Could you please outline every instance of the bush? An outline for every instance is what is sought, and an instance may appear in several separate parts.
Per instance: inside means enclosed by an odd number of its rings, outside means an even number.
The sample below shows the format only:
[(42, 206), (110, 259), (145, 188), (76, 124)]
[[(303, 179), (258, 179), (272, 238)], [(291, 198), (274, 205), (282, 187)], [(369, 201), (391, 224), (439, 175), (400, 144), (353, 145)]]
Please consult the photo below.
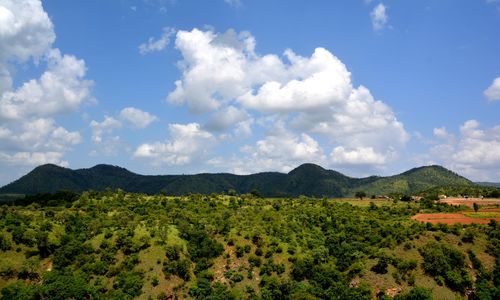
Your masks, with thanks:
[(378, 262), (370, 270), (378, 274), (385, 274), (389, 271), (387, 270), (388, 264), (388, 259), (384, 257), (380, 258), (379, 258)]
[(407, 293), (398, 295), (393, 299), (396, 300), (432, 300), (432, 291), (429, 289), (420, 287), (416, 287)]
[(155, 287), (159, 284), (159, 281), (157, 277), (153, 277), (152, 282), (151, 280), (151, 284), (154, 288)]
[(50, 299), (85, 299), (92, 298), (93, 291), (87, 284), (87, 280), (78, 273), (65, 273), (54, 270), (50, 272), (45, 273), (43, 283), (41, 287), (43, 298)]
[(200, 229), (196, 229), (181, 233), (183, 238), (188, 241), (188, 251), (190, 255), (195, 261), (202, 258), (214, 258), (220, 256), (224, 250), (223, 245), (211, 239), (205, 231)]
[(189, 260), (185, 259), (180, 259), (176, 261), (170, 261), (164, 262), (163, 272), (167, 277), (167, 278), (172, 275), (174, 275), (178, 276), (184, 280), (189, 282), (190, 276), (190, 271), (191, 263)]
[(27, 300), (34, 300), (39, 298), (39, 294), (38, 287), (34, 285), (28, 285), (21, 281), (17, 281), (6, 286), (1, 290), (2, 299), (7, 300), (16, 300), (20, 299)]
[(117, 275), (115, 282), (114, 281), (113, 288), (117, 289), (118, 288), (123, 290), (127, 294), (133, 297), (138, 297), (142, 292), (141, 290), (143, 286), (143, 274), (138, 272), (123, 272)]
[(261, 266), (261, 262), (262, 262), (261, 258), (254, 255), (250, 255), (248, 258), (249, 264), (254, 267), (259, 267)]
[(244, 248), (243, 246), (237, 245), (236, 248), (236, 257), (241, 258), (244, 254), (245, 253)]
[(176, 245), (170, 245), (166, 247), (166, 257), (170, 260), (178, 260), (180, 257), (181, 250), (180, 246)]
[(6, 238), (3, 234), (0, 234), (0, 250), (2, 251), (6, 251), (11, 249), (12, 248), (10, 240)]

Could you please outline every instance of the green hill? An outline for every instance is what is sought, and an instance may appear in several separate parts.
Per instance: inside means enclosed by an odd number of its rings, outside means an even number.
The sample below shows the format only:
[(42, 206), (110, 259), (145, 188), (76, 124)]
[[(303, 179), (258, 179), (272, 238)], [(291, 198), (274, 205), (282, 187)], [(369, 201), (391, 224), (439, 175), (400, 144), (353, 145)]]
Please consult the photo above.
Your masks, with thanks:
[(432, 166), (428, 166), (415, 168), (398, 175), (387, 177), (381, 177), (371, 182), (358, 186), (358, 189), (365, 191), (368, 194), (375, 194), (375, 195), (392, 193), (407, 194), (411, 194), (439, 186), (470, 186), (474, 185), (471, 181), (441, 166), (434, 165)]
[(473, 186), (472, 182), (440, 166), (429, 166), (412, 169), (401, 174), (387, 177), (374, 176), (363, 178), (353, 178), (332, 170), (328, 170), (313, 164), (303, 164), (287, 174), (275, 172), (267, 172), (248, 175), (237, 175), (225, 173), (213, 174), (147, 176), (136, 174), (118, 166), (98, 165), (88, 169), (81, 169), (73, 170), (49, 164), (38, 167), (24, 176), (0, 189), (0, 194), (26, 194), (51, 193), (61, 190), (68, 190), (78, 192), (89, 190), (120, 189), (130, 192), (156, 194), (161, 192), (172, 195), (185, 195), (191, 193), (207, 194), (225, 192), (233, 190), (241, 194), (257, 190), (261, 195), (271, 197), (292, 197), (302, 195), (320, 197), (324, 196), (335, 197), (352, 196), (357, 191), (363, 191), (370, 195), (377, 195), (394, 193), (409, 194), (439, 186)]

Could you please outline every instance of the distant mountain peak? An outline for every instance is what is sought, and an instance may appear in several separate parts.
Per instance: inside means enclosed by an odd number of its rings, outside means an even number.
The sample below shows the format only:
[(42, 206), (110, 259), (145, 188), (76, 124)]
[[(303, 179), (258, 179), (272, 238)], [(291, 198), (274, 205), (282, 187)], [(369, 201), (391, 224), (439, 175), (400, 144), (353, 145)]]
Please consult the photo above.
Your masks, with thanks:
[(94, 166), (88, 169), (91, 170), (111, 170), (120, 171), (124, 171), (131, 172), (127, 169), (116, 165), (104, 164), (98, 164)]
[(44, 164), (36, 167), (32, 170), (41, 170), (58, 169), (62, 169), (71, 170), (65, 167), (62, 167), (62, 166), (50, 163), (46, 164)]
[(288, 174), (291, 175), (295, 173), (312, 172), (326, 172), (327, 170), (320, 166), (312, 163), (304, 163), (290, 171)]

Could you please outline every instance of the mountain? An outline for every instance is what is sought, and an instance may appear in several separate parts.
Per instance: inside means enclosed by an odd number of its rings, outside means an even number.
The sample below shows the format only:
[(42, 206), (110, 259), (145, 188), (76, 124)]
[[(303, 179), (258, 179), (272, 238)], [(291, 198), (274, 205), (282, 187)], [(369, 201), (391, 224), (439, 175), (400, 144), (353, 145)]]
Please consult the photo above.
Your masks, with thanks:
[(191, 175), (139, 175), (121, 167), (108, 165), (97, 165), (91, 168), (73, 170), (50, 164), (46, 164), (36, 168), (24, 176), (0, 189), (0, 194), (24, 194), (51, 193), (61, 190), (69, 190), (79, 192), (89, 190), (120, 189), (131, 192), (153, 194), (163, 192), (170, 195), (182, 195), (190, 193), (210, 194), (234, 190), (239, 193), (248, 193), (257, 189), (263, 196), (286, 197), (292, 197), (302, 195), (319, 197), (324, 196), (336, 197), (351, 196), (357, 191), (363, 191), (370, 195), (374, 195), (394, 193), (409, 194), (439, 186), (470, 186), (474, 185), (471, 181), (455, 173), (440, 166), (427, 166), (412, 169), (401, 174), (387, 177), (374, 176), (363, 178), (353, 178), (332, 170), (328, 170), (313, 164), (304, 164), (287, 173), (267, 172), (248, 175), (237, 175), (225, 173), (211, 174), (207, 173)]

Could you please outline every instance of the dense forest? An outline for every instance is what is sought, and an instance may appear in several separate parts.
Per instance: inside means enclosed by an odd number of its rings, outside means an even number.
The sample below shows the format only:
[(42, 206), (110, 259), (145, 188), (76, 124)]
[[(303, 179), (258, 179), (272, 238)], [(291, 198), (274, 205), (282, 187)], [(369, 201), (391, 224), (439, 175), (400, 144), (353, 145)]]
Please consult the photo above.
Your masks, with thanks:
[(467, 297), (474, 299), (500, 299), (500, 224), (494, 221), (484, 225), (433, 225), (410, 220), (411, 216), (419, 212), (456, 211), (463, 208), (423, 200), (419, 203), (382, 200), (350, 200), (302, 197), (269, 199), (250, 194), (240, 195), (213, 194), (208, 196), (196, 194), (180, 197), (126, 193), (121, 191), (75, 193), (69, 192), (28, 197), (17, 203), (0, 206), (0, 286), (2, 299), (172, 299), (180, 298), (209, 299), (448, 299)]

